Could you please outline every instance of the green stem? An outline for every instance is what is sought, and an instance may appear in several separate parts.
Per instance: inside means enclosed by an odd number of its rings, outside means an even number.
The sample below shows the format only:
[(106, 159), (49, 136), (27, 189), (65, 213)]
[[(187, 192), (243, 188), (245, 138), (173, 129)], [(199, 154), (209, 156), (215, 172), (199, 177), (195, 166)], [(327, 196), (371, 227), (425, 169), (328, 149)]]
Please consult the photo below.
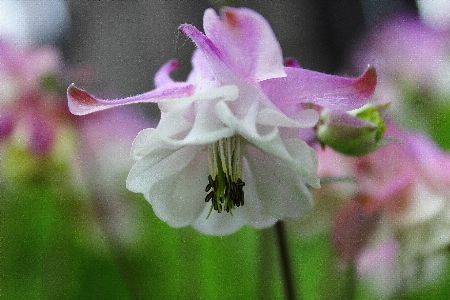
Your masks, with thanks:
[(347, 299), (350, 300), (355, 299), (356, 295), (356, 267), (354, 259), (351, 259), (348, 264), (347, 268), (345, 272), (346, 273), (345, 280), (344, 295), (343, 299)]
[(293, 300), (297, 299), (296, 297), (293, 277), (288, 249), (286, 236), (284, 223), (282, 221), (278, 221), (275, 225), (276, 234), (279, 247), (279, 253), (280, 257), (281, 269), (285, 292), (285, 296), (287, 300)]

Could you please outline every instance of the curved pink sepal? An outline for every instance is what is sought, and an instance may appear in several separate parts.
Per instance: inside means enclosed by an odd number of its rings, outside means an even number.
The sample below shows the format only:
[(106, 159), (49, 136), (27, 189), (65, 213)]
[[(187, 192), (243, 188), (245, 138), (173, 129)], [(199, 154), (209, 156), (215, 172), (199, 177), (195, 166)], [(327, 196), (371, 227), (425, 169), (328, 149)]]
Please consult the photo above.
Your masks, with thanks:
[(272, 101), (276, 106), (281, 107), (299, 103), (311, 103), (334, 110), (345, 111), (353, 110), (366, 104), (374, 92), (377, 80), (377, 75), (374, 67), (369, 66), (362, 76), (355, 78), (351, 78), (325, 74), (300, 68), (284, 67), (288, 77), (270, 79), (260, 82), (262, 88), (265, 93)]
[(170, 60), (161, 67), (156, 73), (154, 79), (154, 83), (156, 88), (160, 87), (166, 84), (171, 84), (176, 83), (170, 77), (170, 73), (177, 69), (180, 65), (178, 61), (176, 60)]
[(202, 33), (195, 27), (189, 24), (183, 24), (179, 26), (179, 32), (187, 36), (195, 43), (198, 48), (204, 55), (208, 63), (215, 78), (223, 81), (227, 81), (231, 77), (233, 73), (227, 65), (224, 60), (224, 55), (209, 38)]
[(286, 76), (283, 67), (283, 57), (280, 45), (274, 34), (268, 21), (258, 13), (248, 8), (239, 8), (225, 7), (221, 9), (221, 16), (220, 18), (212, 8), (206, 10), (204, 14), (203, 23), (205, 34), (219, 50), (223, 54), (223, 58), (232, 69), (243, 77), (250, 81), (259, 81), (271, 78), (282, 77)]
[(157, 102), (164, 99), (174, 99), (183, 97), (187, 97), (193, 94), (195, 89), (195, 86), (191, 84), (171, 84), (170, 87), (165, 86), (142, 94), (121, 99), (111, 100), (97, 99), (84, 90), (78, 88), (73, 84), (71, 84), (67, 91), (68, 104), (70, 112), (76, 115), (84, 115), (114, 107), (135, 103), (153, 102)]

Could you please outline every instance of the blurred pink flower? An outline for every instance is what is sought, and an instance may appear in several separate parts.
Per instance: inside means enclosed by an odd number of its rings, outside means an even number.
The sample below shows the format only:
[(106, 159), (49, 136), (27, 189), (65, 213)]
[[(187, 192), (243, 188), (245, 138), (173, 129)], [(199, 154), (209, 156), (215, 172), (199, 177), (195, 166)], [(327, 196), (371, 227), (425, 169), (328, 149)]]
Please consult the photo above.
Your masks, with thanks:
[[(298, 135), (299, 128), (311, 128), (319, 121), (316, 110), (302, 108), (301, 103), (310, 103), (338, 110), (350, 110), (364, 105), (375, 89), (376, 75), (371, 67), (359, 78), (353, 79), (323, 74), (299, 68), (284, 67), (281, 49), (267, 21), (254, 11), (244, 8), (223, 8), (221, 18), (211, 9), (206, 10), (204, 16), (205, 35), (189, 24), (180, 25), (179, 31), (191, 38), (198, 47), (192, 58), (193, 69), (186, 82), (174, 82), (169, 75), (179, 64), (171, 60), (155, 76), (156, 89), (141, 95), (113, 101), (98, 99), (72, 85), (68, 89), (69, 107), (73, 113), (81, 115), (117, 106), (140, 102), (157, 102), (162, 112), (161, 120), (156, 128), (144, 129), (133, 142), (132, 155), (136, 162), (128, 175), (127, 186), (131, 191), (143, 193), (159, 217), (173, 227), (192, 226), (203, 233), (220, 235), (232, 233), (245, 224), (258, 228), (270, 226), (280, 219), (300, 216), (312, 207), (312, 199), (307, 186), (319, 187), (316, 153)], [(223, 209), (234, 216), (222, 213)], [(212, 209), (220, 213), (211, 213)]]
[[(133, 162), (129, 154), (132, 143), (137, 134), (143, 129), (155, 125), (143, 113), (126, 107), (115, 109), (77, 118), (75, 123), (77, 147), (73, 161), (72, 167), (74, 183), (79, 191), (86, 190), (90, 195), (95, 212), (95, 220), (102, 224), (104, 231), (123, 242), (132, 242), (136, 240), (139, 230), (137, 223), (134, 219), (139, 213), (132, 204), (126, 200), (130, 193), (125, 187), (125, 180)], [(91, 230), (97, 228), (98, 224), (94, 223), (87, 229)], [(110, 128), (114, 124), (114, 131)]]
[(402, 14), (383, 23), (375, 29), (365, 38), (359, 51), (355, 53), (354, 59), (357, 66), (364, 67), (368, 63), (376, 65), (380, 80), (385, 77), (385, 80), (401, 77), (414, 82), (433, 86), (442, 79), (438, 77), (436, 71), (445, 65), (448, 66), (449, 58), (448, 50), (450, 46), (450, 37), (449, 32), (433, 30), (421, 22), (419, 18), (406, 14)]
[(436, 123), (448, 124), (444, 121), (431, 123), (430, 121), (445, 118), (444, 110), (449, 112), (450, 108), (448, 100), (450, 96), (450, 30), (438, 31), (428, 27), (417, 17), (406, 14), (402, 14), (388, 20), (373, 29), (360, 43), (352, 57), (352, 63), (358, 71), (363, 68), (369, 63), (377, 66), (378, 78), (378, 83), (372, 102), (380, 104), (391, 103), (389, 114), (402, 124), (432, 132), (436, 129)]
[[(124, 107), (116, 109), (77, 118), (75, 123), (78, 137), (78, 157), (77, 161), (83, 174), (83, 178), (92, 190), (107, 193), (115, 194), (123, 192), (124, 185), (119, 183), (125, 181), (126, 175), (134, 163), (129, 154), (133, 141), (137, 134), (142, 130), (149, 127), (154, 126), (155, 122), (153, 122), (140, 112), (129, 108)], [(111, 126), (114, 126), (114, 130), (111, 130)]]
[(20, 144), (39, 155), (45, 155), (51, 150), (56, 139), (59, 124), (65, 122), (66, 118), (71, 118), (63, 104), (61, 95), (47, 89), (44, 81), (49, 76), (57, 77), (61, 75), (62, 66), (59, 54), (54, 48), (50, 47), (35, 48), (20, 46), (0, 40), (0, 140), (4, 141), (14, 134), (16, 143)]
[[(446, 166), (450, 166), (450, 154), (442, 151), (428, 138), (423, 135), (407, 132), (390, 123), (387, 132), (388, 136), (397, 138), (399, 142), (390, 144), (368, 155), (347, 161), (354, 169), (348, 176), (354, 176), (357, 182), (357, 190), (349, 202), (342, 206), (334, 223), (332, 236), (335, 247), (341, 257), (356, 262), (362, 276), (371, 280), (387, 281), (379, 276), (383, 272), (388, 276), (396, 276), (391, 278), (391, 285), (395, 282), (396, 286), (391, 287), (386, 291), (397, 292), (400, 288), (413, 287), (418, 281), (428, 282), (440, 274), (443, 261), (442, 250), (450, 245), (450, 193), (447, 188), (450, 184)], [(373, 258), (387, 249), (381, 245), (390, 241), (398, 245), (395, 256), (402, 263), (392, 264), (381, 260), (378, 265), (373, 265), (370, 277), (367, 266)], [(419, 273), (422, 267), (426, 268), (426, 274)], [(378, 281), (373, 284), (378, 287), (383, 285)], [(392, 261), (393, 249), (388, 259)], [(391, 268), (389, 272), (382, 271), (387, 268)], [(420, 266), (422, 261), (427, 266)], [(439, 260), (439, 264), (432, 263)]]

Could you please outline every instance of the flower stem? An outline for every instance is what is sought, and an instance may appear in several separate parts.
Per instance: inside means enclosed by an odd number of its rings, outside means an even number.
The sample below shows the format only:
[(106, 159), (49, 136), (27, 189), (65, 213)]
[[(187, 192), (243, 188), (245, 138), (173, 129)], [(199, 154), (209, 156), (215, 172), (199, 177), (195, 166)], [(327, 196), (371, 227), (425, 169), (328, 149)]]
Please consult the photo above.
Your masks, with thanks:
[(278, 221), (275, 225), (276, 234), (279, 247), (279, 251), (281, 267), (282, 275), (284, 284), (285, 294), (286, 299), (291, 300), (295, 300), (296, 298), (293, 276), (291, 268), (289, 253), (288, 249), (287, 244), (285, 229), (284, 223), (282, 221)]
[(343, 299), (346, 299), (350, 300), (355, 299), (356, 293), (356, 267), (354, 259), (352, 259), (348, 264), (347, 268), (345, 272), (345, 283), (344, 294), (345, 292)]

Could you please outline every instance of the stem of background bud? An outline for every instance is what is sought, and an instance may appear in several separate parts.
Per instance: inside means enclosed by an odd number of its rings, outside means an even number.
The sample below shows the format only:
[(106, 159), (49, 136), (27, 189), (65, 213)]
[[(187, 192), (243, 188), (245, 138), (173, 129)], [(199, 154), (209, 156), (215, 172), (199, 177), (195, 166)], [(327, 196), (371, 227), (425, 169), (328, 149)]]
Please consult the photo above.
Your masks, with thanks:
[(288, 249), (284, 223), (282, 221), (278, 221), (275, 225), (277, 239), (279, 251), (282, 276), (284, 284), (285, 296), (287, 300), (293, 300), (297, 299), (295, 289), (289, 253)]
[(351, 259), (348, 264), (345, 273), (345, 283), (343, 299), (347, 299), (350, 300), (355, 299), (356, 295), (356, 283), (357, 285), (356, 278), (356, 267), (354, 259)]

